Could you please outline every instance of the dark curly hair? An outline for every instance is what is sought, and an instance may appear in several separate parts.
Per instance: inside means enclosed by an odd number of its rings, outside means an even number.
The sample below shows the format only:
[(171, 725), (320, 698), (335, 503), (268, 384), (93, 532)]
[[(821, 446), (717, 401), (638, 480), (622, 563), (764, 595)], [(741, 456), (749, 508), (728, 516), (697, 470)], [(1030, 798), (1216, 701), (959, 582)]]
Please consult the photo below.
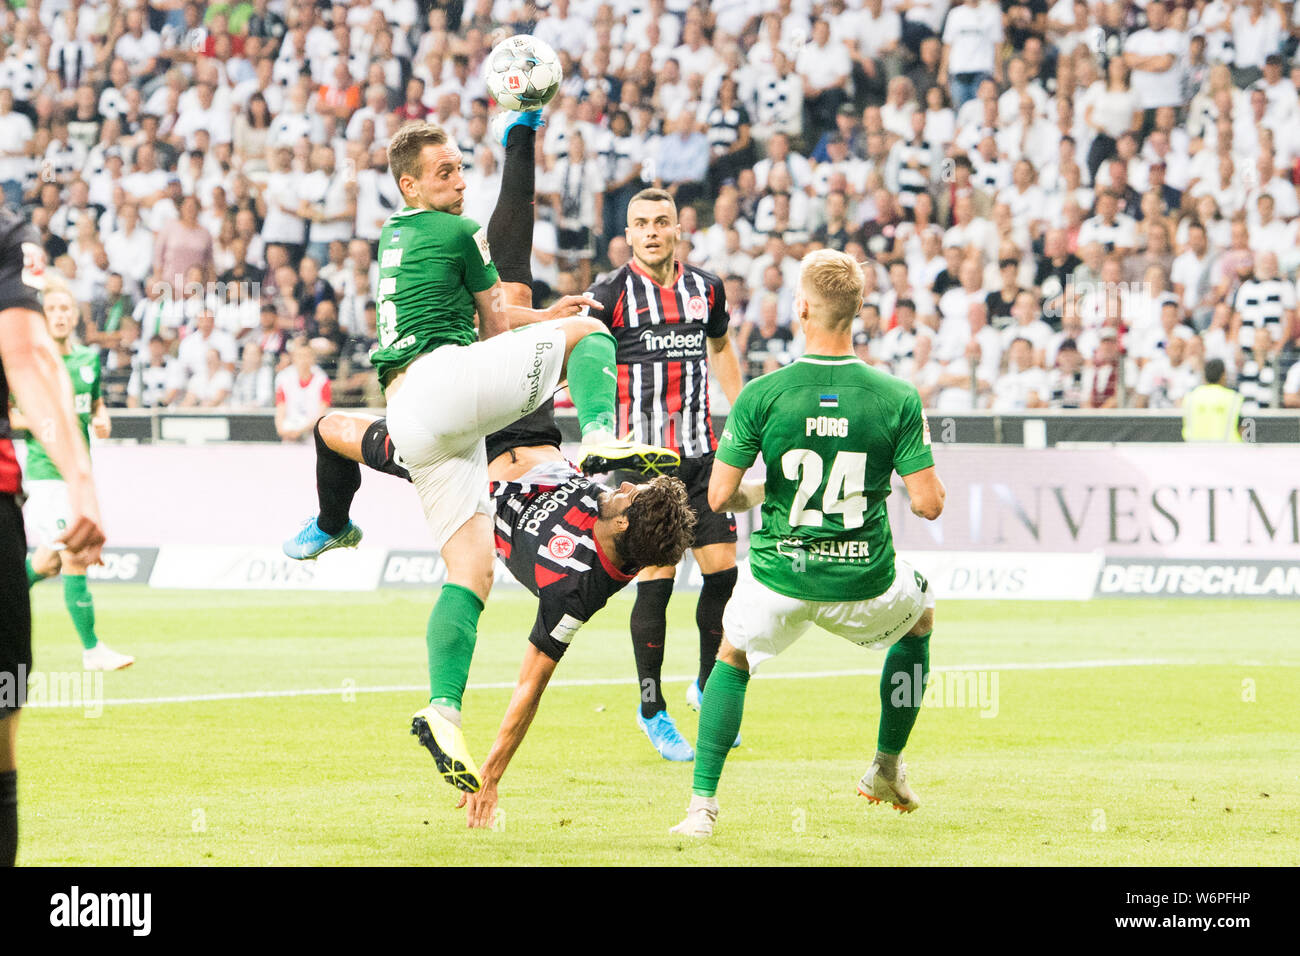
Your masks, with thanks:
[(614, 543), (622, 559), (640, 568), (676, 565), (694, 538), (695, 517), (690, 507), (685, 486), (678, 478), (658, 475), (634, 499), (624, 514), (629, 526), (614, 537)]

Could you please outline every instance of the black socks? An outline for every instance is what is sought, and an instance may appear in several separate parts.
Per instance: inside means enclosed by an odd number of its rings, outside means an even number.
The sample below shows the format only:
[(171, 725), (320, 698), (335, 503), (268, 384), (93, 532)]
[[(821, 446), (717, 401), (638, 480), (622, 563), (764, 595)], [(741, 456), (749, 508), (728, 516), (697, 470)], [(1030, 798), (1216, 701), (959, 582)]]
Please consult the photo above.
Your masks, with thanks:
[(632, 613), (630, 624), (641, 696), (641, 717), (648, 719), (666, 708), (662, 693), (662, 669), (666, 628), (666, 612), (675, 581), (671, 578), (641, 582), (637, 586), (637, 596)]

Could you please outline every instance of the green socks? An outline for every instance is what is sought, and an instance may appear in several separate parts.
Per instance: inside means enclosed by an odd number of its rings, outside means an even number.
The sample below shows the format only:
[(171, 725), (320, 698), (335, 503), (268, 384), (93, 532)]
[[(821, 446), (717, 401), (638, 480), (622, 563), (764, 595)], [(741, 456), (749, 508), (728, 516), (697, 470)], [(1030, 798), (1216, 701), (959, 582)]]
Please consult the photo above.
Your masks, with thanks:
[(93, 648), (99, 643), (94, 628), (94, 609), (93, 600), (87, 587), (85, 575), (64, 574), (64, 592), (65, 604), (74, 624), (83, 647), (86, 651)]
[(617, 371), (615, 338), (606, 331), (585, 335), (573, 348), (567, 361), (567, 374), (568, 388), (578, 415), (582, 433), (597, 429), (613, 434), (616, 426)]
[(474, 592), (460, 585), (448, 583), (444, 585), (429, 618), (426, 633), (431, 702), (460, 710), (476, 641), (477, 622), (485, 605)]
[(878, 738), (878, 749), (884, 753), (897, 755), (904, 749), (920, 710), (929, 670), (929, 642), (931, 633), (918, 636), (906, 636), (890, 647), (883, 666), (879, 688), (881, 711)]
[(745, 694), (750, 675), (745, 671), (719, 660), (715, 664), (705, 687), (701, 705), (694, 772), (693, 794), (712, 798), (715, 794), (725, 760), (739, 732), (742, 720)]
[(40, 580), (44, 580), (45, 576), (40, 574), (35, 571), (30, 556), (25, 560), (25, 568), (27, 580), (27, 585), (29, 589)]

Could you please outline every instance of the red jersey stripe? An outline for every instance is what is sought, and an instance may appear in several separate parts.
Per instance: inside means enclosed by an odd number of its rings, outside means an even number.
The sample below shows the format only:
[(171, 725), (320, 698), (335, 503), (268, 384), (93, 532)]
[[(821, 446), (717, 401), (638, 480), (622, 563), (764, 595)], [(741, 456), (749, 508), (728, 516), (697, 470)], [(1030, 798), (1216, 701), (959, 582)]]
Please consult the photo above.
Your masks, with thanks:
[(621, 297), (615, 302), (610, 323), (611, 327), (622, 327), (624, 324), (624, 299)]
[(586, 513), (576, 506), (570, 508), (568, 512), (563, 517), (562, 521), (567, 524), (578, 530), (586, 530), (594, 527), (597, 520), (596, 515)]
[(0, 439), (0, 493), (9, 494), (17, 494), (21, 489), (21, 472), (11, 439)]
[(669, 362), (666, 364), (667, 376), (665, 393), (667, 414), (665, 429), (666, 439), (669, 447), (679, 448), (681, 444), (683, 398), (682, 377), (684, 362)]
[(535, 566), (535, 580), (538, 588), (542, 589), (563, 579), (568, 575), (566, 573), (553, 571), (538, 563)]

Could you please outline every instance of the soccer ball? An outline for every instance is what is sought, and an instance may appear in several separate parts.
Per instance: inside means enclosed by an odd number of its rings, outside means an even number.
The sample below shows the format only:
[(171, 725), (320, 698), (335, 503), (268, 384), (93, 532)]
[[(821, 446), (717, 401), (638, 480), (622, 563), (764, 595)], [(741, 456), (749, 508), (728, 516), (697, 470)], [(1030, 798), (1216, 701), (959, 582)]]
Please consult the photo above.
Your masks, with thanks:
[(486, 61), (486, 83), (491, 96), (505, 109), (515, 111), (529, 111), (541, 109), (552, 99), (558, 90), (562, 79), (562, 70), (556, 53), (548, 44), (532, 36), (523, 34), (510, 37), (493, 48)]

